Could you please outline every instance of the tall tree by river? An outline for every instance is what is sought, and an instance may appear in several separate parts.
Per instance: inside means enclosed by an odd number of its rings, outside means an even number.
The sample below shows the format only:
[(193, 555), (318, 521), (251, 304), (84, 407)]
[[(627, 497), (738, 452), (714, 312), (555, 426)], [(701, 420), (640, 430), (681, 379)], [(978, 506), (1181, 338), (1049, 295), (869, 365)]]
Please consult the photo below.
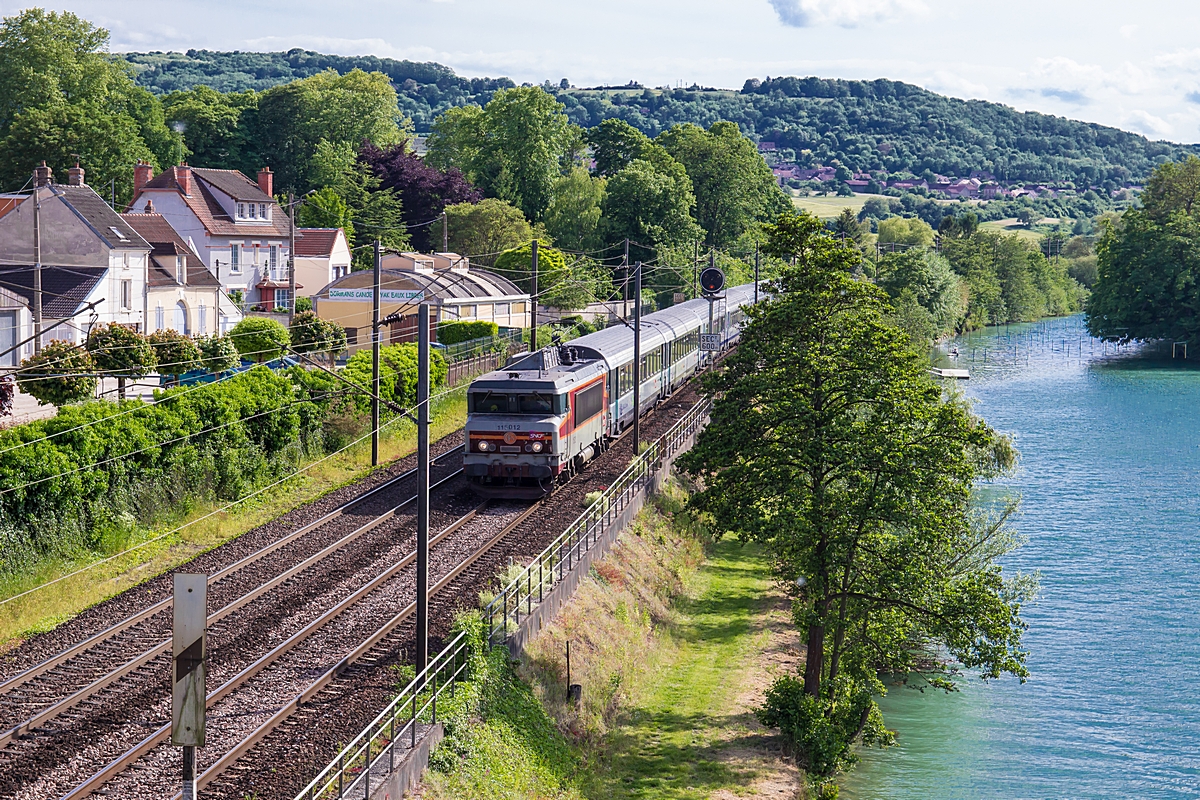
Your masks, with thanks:
[(793, 616), (808, 641), (803, 676), (779, 678), (769, 692), (761, 719), (782, 729), (811, 775), (826, 776), (854, 761), (851, 745), (858, 740), (882, 744), (891, 740), (872, 696), (884, 690), (877, 673), (920, 674), (925, 683), (952, 689), (955, 665), (978, 671), (981, 677), (1026, 676), (1020, 608), (1029, 585), (1021, 578), (1004, 575), (995, 559), (1016, 543), (1003, 521), (1011, 508), (989, 517), (972, 508), (974, 483), (1010, 468), (1016, 458), (1010, 442), (971, 414), (963, 402), (947, 397), (927, 375), (927, 363), (909, 347), (908, 336), (889, 324), (885, 292), (853, 276), (860, 253), (832, 239), (817, 220), (790, 216), (772, 229), (771, 251), (796, 255), (796, 262), (769, 289), (769, 300), (752, 311), (739, 348), (707, 382), (717, 397), (710, 425), (680, 464), (704, 482), (694, 505), (714, 518), (717, 530), (764, 543), (772, 556), (775, 575), (793, 598)]
[(1166, 339), (1173, 341), (1195, 341), (1200, 334), (1200, 158), (1190, 156), (1182, 162), (1162, 164), (1148, 182), (1142, 198), (1143, 209), (1126, 211), (1117, 223), (1108, 223), (1097, 245), (1097, 280), (1087, 309), (1090, 334), (1111, 341)]

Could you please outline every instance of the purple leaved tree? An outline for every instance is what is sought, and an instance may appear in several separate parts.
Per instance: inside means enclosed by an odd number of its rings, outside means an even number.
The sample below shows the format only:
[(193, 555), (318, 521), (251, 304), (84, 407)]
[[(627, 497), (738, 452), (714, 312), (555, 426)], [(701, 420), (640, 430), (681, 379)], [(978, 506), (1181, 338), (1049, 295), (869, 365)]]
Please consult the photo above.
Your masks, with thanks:
[(440, 223), (424, 224), (437, 218), (446, 206), (466, 202), (476, 203), (484, 196), (456, 169), (443, 172), (430, 166), (414, 153), (407, 150), (406, 142), (382, 149), (368, 142), (363, 145), (359, 155), (360, 160), (369, 166), (381, 181), (381, 188), (393, 188), (401, 198), (403, 215), (414, 249), (421, 252), (428, 252), (442, 247)]

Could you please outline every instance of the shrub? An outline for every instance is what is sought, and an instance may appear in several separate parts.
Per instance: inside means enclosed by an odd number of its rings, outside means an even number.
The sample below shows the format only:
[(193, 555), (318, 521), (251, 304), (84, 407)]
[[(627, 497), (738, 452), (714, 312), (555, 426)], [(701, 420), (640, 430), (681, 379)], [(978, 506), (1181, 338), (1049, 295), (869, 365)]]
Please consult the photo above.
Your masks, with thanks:
[(440, 344), (450, 345), (498, 335), (499, 327), (496, 323), (487, 321), (454, 321), (441, 323), (438, 328), (437, 339)]
[(301, 353), (320, 352), (335, 354), (346, 348), (345, 329), (335, 323), (323, 320), (310, 310), (297, 314), (293, 320), (289, 333), (292, 348)]
[(239, 354), (233, 342), (229, 337), (215, 334), (210, 336), (199, 337), (196, 342), (200, 352), (200, 367), (214, 373), (221, 373), (236, 367), (239, 363)]
[(311, 297), (298, 296), (295, 301), (295, 310), (297, 314), (313, 310), (313, 302)]
[[(380, 397), (408, 409), (415, 403), (418, 373), (417, 346), (414, 342), (381, 347), (380, 355)], [(348, 361), (343, 372), (346, 378), (369, 389), (372, 379), (372, 353), (370, 349), (363, 349), (354, 354)], [(431, 395), (445, 384), (448, 369), (444, 356), (435, 350), (430, 351), (430, 373)], [(355, 396), (359, 409), (365, 411), (370, 406), (370, 396), (360, 394)]]
[(243, 319), (231, 330), (229, 335), (241, 357), (261, 363), (278, 358), (286, 349), (290, 343), (290, 337), (287, 328), (277, 321), (266, 317), (249, 316)]
[[(319, 449), (324, 441), (320, 403), (306, 401), (306, 388), (268, 369), (254, 369), (219, 383), (160, 392), (156, 404), (92, 402), (60, 408), (58, 416), (0, 431), (0, 516), (6, 543), (0, 554), (0, 572), (11, 570), (32, 555), (99, 547), (110, 531), (127, 529), (125, 513), (142, 522), (157, 519), (165, 509), (177, 510), (198, 499), (232, 500), (291, 471), (302, 453)], [(70, 435), (55, 435), (75, 428)]]
[(94, 363), (89, 353), (84, 349), (65, 341), (55, 340), (43, 348), (41, 352), (21, 361), (21, 370), (18, 374), (18, 383), (21, 390), (37, 399), (39, 404), (61, 406), (81, 401), (92, 396), (97, 386)]
[(160, 374), (178, 376), (199, 367), (201, 359), (201, 352), (197, 343), (189, 337), (172, 329), (163, 329), (151, 333), (147, 338), (155, 353)]
[(887, 745), (894, 741), (893, 734), (884, 728), (881, 713), (872, 698), (872, 689), (882, 692), (882, 686), (872, 687), (843, 675), (826, 682), (820, 699), (804, 693), (803, 681), (786, 674), (777, 679), (766, 692), (763, 705), (754, 712), (763, 725), (779, 729), (789, 750), (793, 752), (799, 765), (814, 777), (828, 776), (853, 764), (858, 760), (851, 748), (859, 740), (866, 745)]

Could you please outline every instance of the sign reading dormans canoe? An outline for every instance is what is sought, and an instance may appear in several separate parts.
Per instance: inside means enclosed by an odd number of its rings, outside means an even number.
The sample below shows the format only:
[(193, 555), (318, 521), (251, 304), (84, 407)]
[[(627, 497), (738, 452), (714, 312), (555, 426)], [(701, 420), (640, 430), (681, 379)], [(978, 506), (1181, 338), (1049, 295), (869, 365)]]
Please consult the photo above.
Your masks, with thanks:
[[(338, 288), (329, 288), (328, 293), (328, 300), (351, 301), (362, 301), (371, 302), (373, 298), (373, 289), (369, 287), (356, 289)], [(424, 300), (424, 292), (420, 290), (408, 290), (380, 289), (380, 302), (418, 303)]]

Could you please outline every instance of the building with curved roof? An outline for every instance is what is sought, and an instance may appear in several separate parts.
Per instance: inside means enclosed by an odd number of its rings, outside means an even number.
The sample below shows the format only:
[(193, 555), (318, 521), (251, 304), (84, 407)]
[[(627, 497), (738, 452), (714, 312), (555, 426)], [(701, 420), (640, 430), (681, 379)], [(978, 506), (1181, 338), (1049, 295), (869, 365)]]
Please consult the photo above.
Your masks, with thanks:
[[(529, 325), (529, 295), (507, 279), (488, 271), (470, 267), (468, 260), (453, 253), (421, 254), (404, 252), (385, 260), (380, 282), (380, 319), (392, 318), (383, 337), (385, 343), (415, 340), (417, 305), (423, 302), (431, 306), (430, 318), (436, 342), (436, 323), (454, 321), (492, 321), (502, 328), (523, 328)], [(338, 324), (346, 329), (349, 349), (353, 351), (370, 343), (373, 290), (373, 269), (350, 273), (332, 282), (313, 296), (314, 309), (321, 318)]]

